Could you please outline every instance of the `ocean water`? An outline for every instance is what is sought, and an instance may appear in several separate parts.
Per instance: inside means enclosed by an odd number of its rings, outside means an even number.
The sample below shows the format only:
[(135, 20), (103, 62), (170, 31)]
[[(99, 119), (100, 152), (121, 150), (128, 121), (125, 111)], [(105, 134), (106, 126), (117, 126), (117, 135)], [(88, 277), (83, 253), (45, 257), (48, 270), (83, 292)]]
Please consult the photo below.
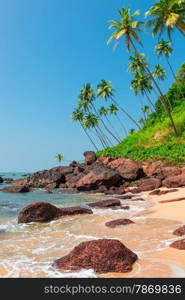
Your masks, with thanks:
[[(75, 194), (69, 195), (58, 193), (48, 194), (40, 189), (37, 189), (32, 192), (23, 194), (5, 193), (0, 191), (0, 277), (18, 278), (25, 277), (29, 278), (48, 277), (73, 277), (77, 278), (84, 277), (172, 277), (185, 277), (185, 266), (179, 265), (167, 260), (160, 260), (156, 254), (161, 251), (169, 247), (170, 242), (176, 239), (172, 233), (182, 223), (172, 220), (154, 219), (147, 217), (153, 207), (148, 199), (141, 195), (146, 200), (141, 202), (128, 200), (121, 200), (122, 204), (131, 206), (129, 210), (93, 209), (93, 214), (89, 215), (67, 216), (51, 222), (43, 223), (17, 224), (17, 216), (22, 208), (34, 202), (48, 202), (60, 207), (83, 205), (105, 199), (110, 197), (102, 195)], [(137, 254), (139, 258), (138, 262), (134, 264), (133, 271), (125, 274), (103, 274), (99, 275), (95, 274), (93, 270), (82, 270), (79, 272), (61, 272), (53, 269), (52, 264), (54, 260), (66, 255), (77, 245), (81, 242), (101, 238), (106, 238), (117, 239)], [(119, 227), (112, 229), (105, 226), (106, 222), (120, 218), (128, 218), (134, 221), (134, 224)], [(21, 173), (14, 174), (10, 173), (2, 174), (4, 177), (23, 178)], [(1, 184), (0, 189), (7, 185)]]
[[(36, 189), (32, 192), (28, 193), (8, 193), (0, 192), (0, 219), (7, 218), (16, 217), (21, 209), (31, 203), (38, 202), (48, 202), (59, 207), (74, 206), (82, 205), (89, 202), (95, 201), (86, 196), (86, 194), (77, 194), (75, 195), (63, 194), (56, 192), (52, 194), (47, 193), (41, 189)], [(25, 178), (24, 175), (26, 173), (1, 173), (3, 178), (12, 178), (14, 179)], [(10, 184), (2, 183), (0, 185), (0, 189), (4, 188)]]

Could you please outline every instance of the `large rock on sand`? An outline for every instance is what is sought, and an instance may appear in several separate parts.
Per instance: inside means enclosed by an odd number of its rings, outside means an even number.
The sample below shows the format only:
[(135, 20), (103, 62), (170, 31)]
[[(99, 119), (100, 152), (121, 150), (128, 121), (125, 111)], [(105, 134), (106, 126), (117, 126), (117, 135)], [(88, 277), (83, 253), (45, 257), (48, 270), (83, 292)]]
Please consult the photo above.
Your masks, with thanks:
[(76, 207), (58, 208), (55, 206), (49, 203), (42, 202), (38, 202), (27, 206), (27, 207), (23, 208), (18, 217), (18, 223), (42, 222), (48, 222), (59, 218), (65, 216), (69, 215), (88, 214), (92, 214), (92, 210), (88, 209), (90, 208)]
[(2, 177), (0, 175), (0, 183), (4, 183), (2, 182), (4, 181)]
[(101, 239), (99, 240), (95, 240), (81, 243), (76, 247), (66, 256), (59, 259), (54, 262), (53, 266), (62, 271), (67, 270), (74, 271), (78, 271), (82, 269), (93, 269), (97, 273), (118, 272), (120, 273), (131, 272), (133, 263), (138, 259), (137, 255), (123, 245), (120, 241), (116, 240), (106, 239)]
[(173, 176), (169, 177), (164, 180), (163, 179), (162, 185), (169, 188), (174, 188), (181, 187), (185, 186), (185, 175), (179, 175), (177, 176)]
[(101, 163), (95, 162), (95, 163), (87, 168), (83, 177), (76, 183), (76, 187), (81, 191), (91, 190), (95, 189), (94, 190), (98, 189), (99, 186), (103, 185), (108, 188), (117, 184), (120, 182), (121, 178), (118, 172), (110, 168), (105, 166)]

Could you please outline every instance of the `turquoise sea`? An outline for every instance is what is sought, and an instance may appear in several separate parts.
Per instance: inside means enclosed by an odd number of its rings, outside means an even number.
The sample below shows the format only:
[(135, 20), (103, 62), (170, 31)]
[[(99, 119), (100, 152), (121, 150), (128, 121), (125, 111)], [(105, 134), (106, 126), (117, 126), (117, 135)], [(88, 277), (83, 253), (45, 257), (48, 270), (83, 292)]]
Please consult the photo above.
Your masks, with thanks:
[[(85, 194), (71, 195), (55, 192), (51, 194), (45, 192), (41, 189), (36, 189), (32, 192), (28, 193), (21, 193), (17, 194), (15, 193), (8, 193), (0, 192), (0, 219), (5, 217), (6, 218), (16, 217), (21, 209), (31, 203), (36, 202), (48, 202), (61, 207), (81, 205), (89, 201)], [(2, 178), (11, 178), (15, 179), (24, 178), (25, 173), (1, 173)], [(10, 184), (0, 184), (0, 190)], [(93, 202), (92, 198), (89, 202)]]

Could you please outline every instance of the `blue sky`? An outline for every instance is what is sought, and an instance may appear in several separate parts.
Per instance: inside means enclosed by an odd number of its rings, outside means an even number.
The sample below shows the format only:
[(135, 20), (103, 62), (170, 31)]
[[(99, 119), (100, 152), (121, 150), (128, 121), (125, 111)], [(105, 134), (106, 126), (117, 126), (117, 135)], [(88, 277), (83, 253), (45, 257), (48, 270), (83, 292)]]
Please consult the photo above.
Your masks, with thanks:
[[(84, 151), (93, 148), (77, 124), (71, 123), (71, 114), (81, 87), (88, 81), (95, 85), (102, 79), (111, 80), (117, 92), (117, 99), (135, 118), (140, 119), (140, 103), (138, 97), (135, 97), (129, 87), (131, 78), (127, 70), (128, 54), (122, 41), (114, 52), (113, 44), (107, 47), (106, 42), (110, 34), (108, 28), (108, 20), (117, 18), (117, 9), (129, 5), (134, 10), (140, 8), (142, 13), (147, 10), (154, 1), (132, 0), (127, 1), (119, 0), (110, 1), (104, 0), (25, 0), (8, 0), (0, 2), (0, 117), (1, 139), (0, 162), (0, 172), (9, 171), (33, 171), (47, 168), (57, 165), (53, 158), (57, 152), (62, 152), (66, 160), (81, 160)], [(183, 37), (176, 31), (174, 38), (174, 46), (175, 50), (171, 60), (176, 71), (183, 61), (182, 54)], [(155, 42), (149, 33), (142, 36), (145, 48), (140, 50), (146, 53), (149, 57), (153, 57), (153, 49)], [(169, 74), (166, 84), (166, 89), (171, 83), (173, 77)], [(123, 116), (125, 125), (129, 128), (134, 127)]]

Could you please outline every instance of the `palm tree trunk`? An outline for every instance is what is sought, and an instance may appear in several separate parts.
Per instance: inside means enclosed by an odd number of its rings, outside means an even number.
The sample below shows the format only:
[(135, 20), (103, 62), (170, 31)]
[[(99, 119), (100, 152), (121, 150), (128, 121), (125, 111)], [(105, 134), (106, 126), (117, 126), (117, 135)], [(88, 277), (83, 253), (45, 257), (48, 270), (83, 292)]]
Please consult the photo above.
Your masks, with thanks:
[[(171, 111), (168, 106), (166, 102), (165, 103), (165, 99), (164, 101), (161, 99), (164, 99), (164, 96), (166, 98), (163, 94), (155, 79), (150, 71), (148, 67), (146, 67), (146, 69), (148, 73), (151, 77), (157, 89), (158, 90), (161, 97), (159, 98), (171, 122), (171, 124), (173, 128), (175, 135), (178, 136), (178, 134), (176, 126), (172, 116)], [(168, 102), (168, 99), (167, 100)]]
[(98, 149), (91, 137), (88, 133), (87, 130), (85, 130), (82, 124), (81, 125), (81, 121), (80, 123), (82, 128), (85, 133), (91, 142), (97, 152), (98, 150)]
[(117, 101), (115, 101), (113, 97), (110, 97), (113, 103), (117, 105), (116, 106), (130, 119), (139, 129), (141, 128), (139, 124), (135, 121), (131, 115), (119, 105)]
[(124, 131), (126, 136), (128, 135), (127, 131), (124, 125), (117, 114), (115, 115), (122, 127)]
[(112, 142), (110, 140), (105, 134), (102, 129), (98, 126), (100, 132), (103, 137), (104, 141), (107, 143), (107, 147), (112, 146), (114, 146)]
[(106, 131), (119, 143), (120, 142), (118, 138), (111, 132), (102, 119), (100, 115), (93, 104), (91, 104), (96, 114), (99, 118), (103, 125)]
[(106, 119), (112, 129), (113, 129), (119, 140), (119, 143), (121, 141), (120, 137), (117, 131), (111, 123), (107, 116), (105, 116)]
[(185, 38), (185, 33), (177, 24), (176, 27)]
[(166, 57), (166, 60), (169, 67), (176, 82), (176, 76), (171, 65), (169, 61), (169, 59), (170, 58)]
[(99, 127), (97, 130), (96, 125), (94, 128), (97, 136), (101, 143), (103, 147), (103, 148), (107, 148), (108, 147), (106, 142), (102, 136), (102, 134), (98, 131)]
[(155, 107), (151, 100), (146, 91), (144, 91), (144, 93), (148, 101), (150, 107), (151, 113), (152, 111), (151, 107), (152, 108), (153, 108), (155, 112)]

